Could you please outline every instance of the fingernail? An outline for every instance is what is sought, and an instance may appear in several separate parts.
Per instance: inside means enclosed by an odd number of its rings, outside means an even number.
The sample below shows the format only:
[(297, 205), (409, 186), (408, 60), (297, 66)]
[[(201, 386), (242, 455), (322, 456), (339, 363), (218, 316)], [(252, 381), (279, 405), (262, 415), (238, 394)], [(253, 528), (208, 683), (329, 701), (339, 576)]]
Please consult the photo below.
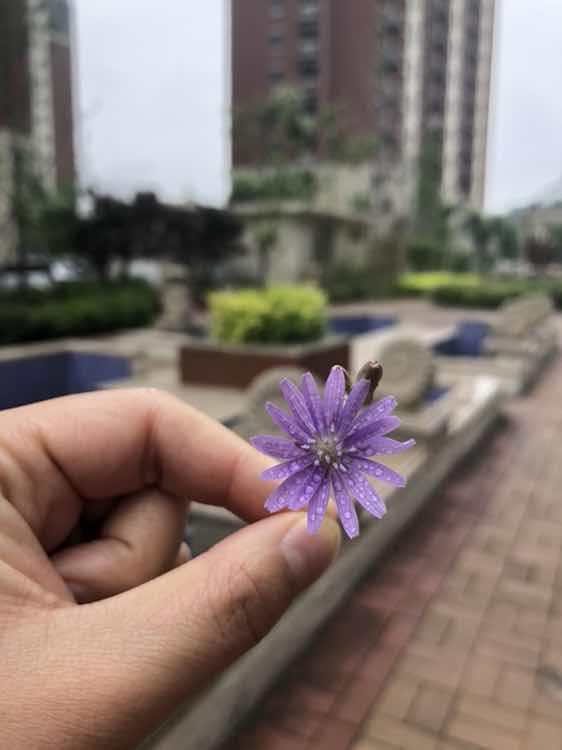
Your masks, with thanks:
[(306, 517), (303, 517), (290, 529), (281, 542), (281, 550), (299, 588), (303, 589), (312, 584), (331, 564), (338, 554), (341, 543), (341, 534), (337, 524), (328, 519), (324, 521), (320, 530), (316, 535), (311, 535), (307, 530)]
[(79, 604), (89, 603), (92, 599), (91, 592), (84, 586), (82, 584), (66, 581), (66, 585), (72, 594), (76, 602)]

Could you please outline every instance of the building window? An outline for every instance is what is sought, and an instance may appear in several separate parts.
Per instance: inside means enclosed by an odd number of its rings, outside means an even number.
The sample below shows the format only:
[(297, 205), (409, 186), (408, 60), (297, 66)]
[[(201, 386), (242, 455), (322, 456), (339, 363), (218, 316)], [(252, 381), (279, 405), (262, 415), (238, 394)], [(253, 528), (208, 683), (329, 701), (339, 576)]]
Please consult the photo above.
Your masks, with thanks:
[(69, 9), (66, 0), (48, 0), (47, 6), (51, 31), (68, 36), (70, 32), (70, 26)]
[(319, 34), (319, 30), (318, 21), (315, 19), (302, 19), (299, 24), (299, 34), (302, 39), (313, 39), (317, 38)]
[(472, 184), (472, 175), (470, 170), (463, 170), (460, 175), (459, 180), (459, 187), (462, 194), (469, 196), (471, 192)]
[(270, 70), (268, 78), (269, 78), (269, 83), (273, 86), (278, 85), (283, 82), (285, 78), (285, 74), (283, 70), (279, 68), (275, 68)]
[(275, 49), (282, 47), (284, 39), (282, 32), (278, 31), (272, 31), (269, 37), (269, 42), (271, 47)]
[(300, 58), (298, 65), (298, 70), (299, 74), (303, 77), (310, 77), (318, 75), (318, 62), (316, 58), (312, 57), (313, 58)]
[(308, 114), (313, 115), (317, 113), (318, 109), (318, 99), (317, 90), (314, 88), (310, 88), (304, 91), (304, 105), (305, 109)]
[(275, 19), (284, 17), (285, 13), (285, 4), (284, 0), (271, 0), (271, 17)]

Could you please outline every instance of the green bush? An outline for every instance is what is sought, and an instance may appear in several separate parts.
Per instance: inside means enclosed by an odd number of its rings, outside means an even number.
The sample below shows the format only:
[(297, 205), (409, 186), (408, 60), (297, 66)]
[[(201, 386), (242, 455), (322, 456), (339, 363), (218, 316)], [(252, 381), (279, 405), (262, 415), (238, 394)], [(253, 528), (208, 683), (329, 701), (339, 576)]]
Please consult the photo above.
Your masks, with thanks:
[(443, 287), (458, 287), (469, 288), (476, 287), (481, 283), (481, 279), (477, 274), (463, 273), (454, 273), (443, 271), (434, 271), (436, 272), (416, 273), (407, 273), (400, 276), (397, 285), (397, 289), (398, 293), (408, 296), (428, 296), (433, 294), (437, 290)]
[(435, 303), (443, 305), (476, 308), (495, 309), (508, 300), (518, 296), (540, 292), (549, 295), (558, 309), (562, 309), (562, 283), (554, 280), (508, 280), (482, 279), (477, 285), (459, 283), (441, 286), (433, 291), (432, 298)]
[(411, 242), (407, 248), (407, 252), (408, 266), (417, 271), (428, 271), (440, 267), (442, 263), (442, 250), (433, 242), (419, 239)]
[(324, 272), (322, 278), (322, 285), (332, 303), (342, 303), (363, 300), (371, 298), (372, 294), (372, 285), (370, 277), (364, 268), (358, 268), (345, 263), (337, 263), (328, 267)]
[(524, 294), (543, 293), (550, 295), (557, 309), (562, 309), (562, 282), (551, 279), (502, 279), (469, 273), (435, 272), (402, 274), (396, 288), (399, 294), (409, 296), (429, 296), (435, 303), (443, 305), (476, 308), (495, 309), (505, 301)]
[(444, 285), (434, 290), (432, 298), (437, 304), (473, 308), (496, 309), (506, 300), (519, 295), (524, 291), (519, 284), (484, 282), (479, 285), (480, 286)]
[(294, 170), (285, 169), (265, 174), (240, 174), (234, 176), (231, 199), (232, 202), (242, 202), (284, 200), (309, 200), (313, 198), (317, 187), (317, 181), (315, 175), (309, 170)]
[(212, 333), (217, 339), (229, 343), (245, 343), (286, 344), (311, 341), (321, 338), (326, 328), (326, 297), (321, 291), (311, 287), (299, 286), (274, 286), (262, 291), (248, 289), (232, 292), (220, 292), (209, 295), (209, 304), (212, 320)]
[(148, 325), (153, 321), (159, 310), (159, 300), (156, 290), (141, 280), (119, 283), (64, 283), (44, 291), (32, 290), (21, 292), (0, 293), (0, 344), (51, 339), (70, 336), (83, 336), (109, 332), (126, 328)]
[(342, 303), (383, 298), (391, 295), (394, 290), (394, 281), (386, 275), (369, 266), (357, 266), (342, 262), (329, 265), (323, 272), (321, 282), (323, 287), (332, 303)]

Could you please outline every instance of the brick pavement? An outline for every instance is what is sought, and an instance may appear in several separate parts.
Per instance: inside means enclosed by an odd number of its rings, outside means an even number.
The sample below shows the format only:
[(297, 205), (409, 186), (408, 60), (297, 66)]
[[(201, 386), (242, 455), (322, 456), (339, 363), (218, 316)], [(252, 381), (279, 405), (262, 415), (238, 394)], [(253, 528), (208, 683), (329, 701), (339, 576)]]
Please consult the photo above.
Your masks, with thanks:
[(307, 654), (265, 700), (253, 722), (227, 745), (230, 750), (562, 750), (562, 681), (555, 670), (562, 669), (562, 391), (562, 360), (556, 362), (531, 397), (510, 403), (505, 423), (469, 461), (447, 482), (420, 519), (354, 593), (343, 611), (321, 632)]

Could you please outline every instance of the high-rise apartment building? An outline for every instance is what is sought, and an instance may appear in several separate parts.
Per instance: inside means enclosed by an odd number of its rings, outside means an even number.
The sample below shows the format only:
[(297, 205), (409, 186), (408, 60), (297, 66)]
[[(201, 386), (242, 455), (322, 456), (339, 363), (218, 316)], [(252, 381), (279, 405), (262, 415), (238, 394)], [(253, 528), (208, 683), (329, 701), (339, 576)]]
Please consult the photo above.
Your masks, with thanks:
[[(380, 162), (390, 168), (399, 165), (413, 175), (424, 148), (433, 148), (440, 163), (444, 198), (480, 208), (483, 204), (495, 9), (496, 0), (232, 0), (233, 107), (242, 108), (268, 96), (273, 87), (283, 82), (300, 88), (310, 112), (329, 104), (341, 112), (350, 134), (374, 135), (379, 145)], [(247, 166), (253, 157), (234, 143), (234, 166)]]
[(73, 181), (75, 172), (73, 133), (72, 64), (70, 9), (67, 0), (0, 0), (0, 255), (9, 254), (15, 242), (15, 230), (10, 221), (10, 196), (12, 192), (16, 167), (14, 161), (23, 150), (27, 153), (37, 173), (48, 188), (60, 187)]

